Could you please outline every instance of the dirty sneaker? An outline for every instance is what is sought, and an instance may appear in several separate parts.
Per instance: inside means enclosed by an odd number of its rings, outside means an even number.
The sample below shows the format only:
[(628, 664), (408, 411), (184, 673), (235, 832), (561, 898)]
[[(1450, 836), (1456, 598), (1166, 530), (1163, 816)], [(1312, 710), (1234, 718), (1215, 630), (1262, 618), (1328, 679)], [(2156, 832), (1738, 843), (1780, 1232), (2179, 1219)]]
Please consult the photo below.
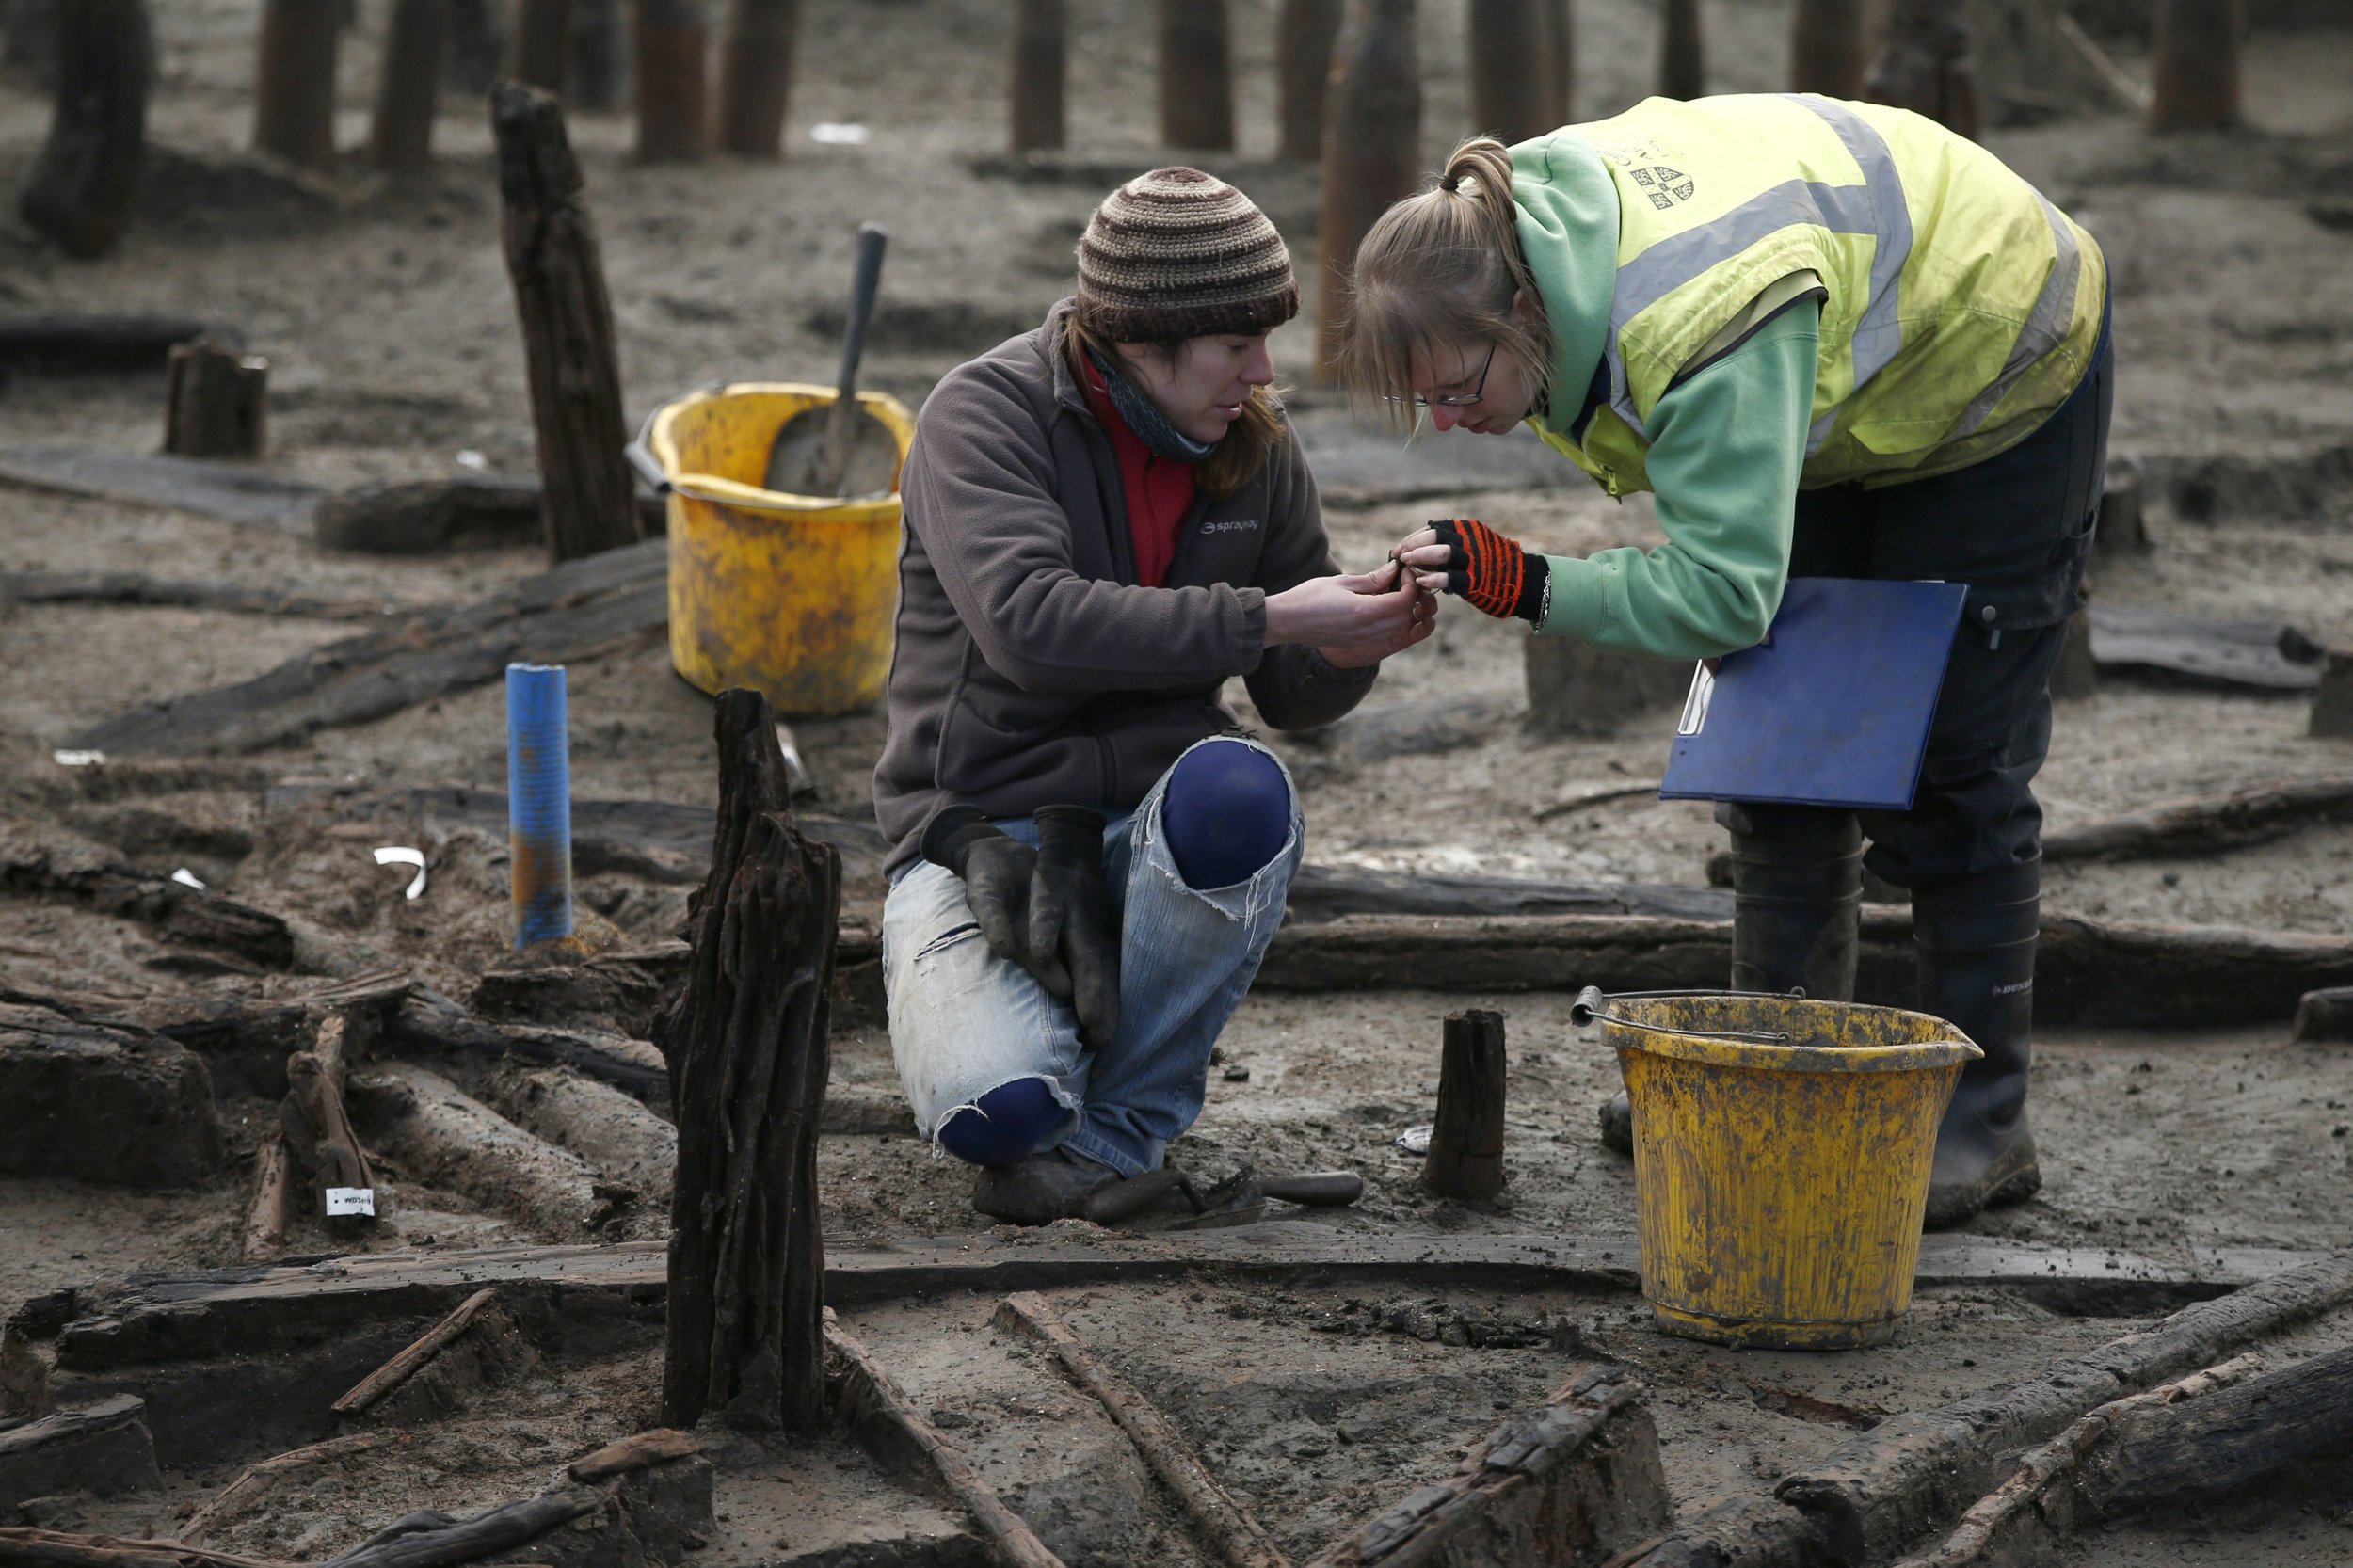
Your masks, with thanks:
[(1089, 1195), (1119, 1177), (1115, 1170), (1080, 1154), (1059, 1147), (1026, 1157), (1011, 1165), (984, 1167), (975, 1184), (971, 1200), (974, 1209), (990, 1217), (1020, 1224), (1040, 1225), (1081, 1214)]

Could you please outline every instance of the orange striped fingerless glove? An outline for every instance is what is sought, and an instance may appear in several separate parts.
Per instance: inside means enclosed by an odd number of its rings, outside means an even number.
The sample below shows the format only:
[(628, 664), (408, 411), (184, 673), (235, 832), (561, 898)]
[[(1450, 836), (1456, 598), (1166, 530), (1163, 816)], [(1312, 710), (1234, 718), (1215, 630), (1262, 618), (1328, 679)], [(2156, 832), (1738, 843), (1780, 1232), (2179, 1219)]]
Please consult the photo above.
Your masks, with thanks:
[(1544, 556), (1524, 551), (1521, 546), (1474, 519), (1432, 520), (1439, 542), (1448, 548), (1447, 588), (1486, 615), (1500, 618), (1515, 616), (1541, 625), (1548, 596), (1548, 568)]

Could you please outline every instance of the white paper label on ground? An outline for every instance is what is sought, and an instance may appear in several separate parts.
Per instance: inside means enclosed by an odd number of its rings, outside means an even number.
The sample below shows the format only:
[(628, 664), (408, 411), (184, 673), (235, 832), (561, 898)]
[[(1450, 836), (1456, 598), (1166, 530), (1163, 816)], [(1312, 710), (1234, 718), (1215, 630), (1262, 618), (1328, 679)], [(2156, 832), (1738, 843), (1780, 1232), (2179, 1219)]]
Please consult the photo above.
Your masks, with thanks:
[(325, 1192), (325, 1207), (328, 1217), (360, 1215), (371, 1217), (376, 1216), (375, 1194), (372, 1189), (344, 1188), (328, 1188)]
[(379, 865), (400, 864), (414, 867), (417, 873), (406, 888), (405, 897), (409, 900), (416, 900), (425, 889), (427, 873), (425, 857), (418, 849), (403, 846), (383, 846), (373, 851), (376, 863)]
[(175, 870), (170, 878), (172, 882), (201, 890), (206, 886), (184, 866)]
[(53, 760), (57, 766), (73, 767), (104, 765), (106, 754), (100, 750), (57, 749), (53, 752)]

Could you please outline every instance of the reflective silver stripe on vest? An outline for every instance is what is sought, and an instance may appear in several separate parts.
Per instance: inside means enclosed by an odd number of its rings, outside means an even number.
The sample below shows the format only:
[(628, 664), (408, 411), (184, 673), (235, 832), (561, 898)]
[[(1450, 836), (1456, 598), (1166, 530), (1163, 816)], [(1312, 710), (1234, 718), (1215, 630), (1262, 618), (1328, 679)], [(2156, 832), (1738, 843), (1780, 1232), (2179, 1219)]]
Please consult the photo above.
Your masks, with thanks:
[[(1901, 347), (1897, 280), (1913, 243), (1909, 211), (1892, 152), (1867, 121), (1837, 103), (1811, 95), (1783, 95), (1818, 114), (1835, 133), (1865, 175), (1861, 187), (1792, 180), (1772, 187), (1702, 227), (1665, 238), (1618, 268), (1607, 350), (1612, 408), (1645, 440), (1649, 438), (1630, 394), (1617, 339), (1627, 324), (1664, 296), (1785, 228), (1815, 225), (1836, 232), (1872, 235), (1875, 245), (1867, 293), (1853, 336), (1854, 389), (1859, 391)], [(1827, 415), (1809, 436), (1809, 456), (1828, 433)]]
[(1966, 408), (1948, 440), (1974, 434), (2019, 378), (2051, 351), (2064, 343), (2072, 327), (2082, 269), (2082, 254), (2072, 227), (2047, 199), (2037, 194), (2052, 233), (2055, 249), (2053, 265), (1997, 378)]

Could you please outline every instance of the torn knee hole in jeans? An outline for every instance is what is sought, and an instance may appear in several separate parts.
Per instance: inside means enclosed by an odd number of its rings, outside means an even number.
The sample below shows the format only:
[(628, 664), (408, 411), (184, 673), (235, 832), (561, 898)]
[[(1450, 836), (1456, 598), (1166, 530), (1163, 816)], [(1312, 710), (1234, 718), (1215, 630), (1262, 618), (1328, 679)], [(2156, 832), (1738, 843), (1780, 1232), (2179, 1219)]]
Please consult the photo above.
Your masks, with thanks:
[(917, 961), (931, 955), (963, 939), (980, 935), (976, 922), (967, 921), (952, 927), (926, 943), (914, 956)]

